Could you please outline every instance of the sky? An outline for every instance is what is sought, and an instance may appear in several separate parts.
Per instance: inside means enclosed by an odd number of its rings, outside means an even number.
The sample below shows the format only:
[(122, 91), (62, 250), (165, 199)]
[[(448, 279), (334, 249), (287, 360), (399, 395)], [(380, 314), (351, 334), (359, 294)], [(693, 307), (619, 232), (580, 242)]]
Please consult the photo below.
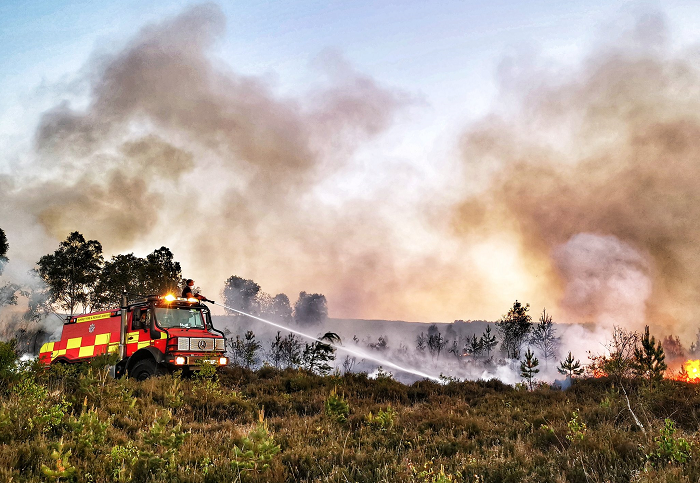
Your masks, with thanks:
[[(685, 203), (693, 202), (695, 146), (691, 144), (676, 171), (692, 182), (682, 189), (657, 166), (669, 156), (656, 145), (638, 148), (638, 135), (648, 133), (653, 119), (693, 125), (697, 89), (692, 60), (696, 60), (700, 9), (696, 2), (552, 1), (339, 2), (331, 1), (193, 3), (156, 1), (85, 2), (39, 1), (26, 5), (3, 2), (0, 9), (0, 226), (8, 234), (10, 263), (4, 278), (20, 277), (74, 229), (103, 244), (106, 256), (129, 252), (142, 256), (163, 245), (170, 247), (184, 270), (212, 298), (231, 274), (253, 279), (272, 295), (283, 291), (294, 301), (300, 291), (325, 293), (331, 316), (426, 321), (497, 319), (517, 299), (531, 303), (535, 313), (546, 307), (558, 320), (640, 324), (648, 319), (682, 334), (695, 333), (691, 315), (700, 282), (677, 267), (699, 264), (688, 238), (696, 232)], [(648, 214), (654, 203), (629, 213), (620, 206), (633, 206), (645, 182), (678, 223)], [(641, 216), (647, 225), (626, 223)], [(652, 238), (662, 227), (669, 236)]]

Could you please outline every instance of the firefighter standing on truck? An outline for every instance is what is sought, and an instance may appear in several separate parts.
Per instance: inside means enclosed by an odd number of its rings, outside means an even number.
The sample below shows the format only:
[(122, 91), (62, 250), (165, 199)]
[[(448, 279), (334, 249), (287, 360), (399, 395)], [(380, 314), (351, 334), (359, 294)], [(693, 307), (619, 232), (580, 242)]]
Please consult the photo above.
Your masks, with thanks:
[(195, 298), (199, 300), (208, 300), (203, 295), (199, 294), (193, 294), (194, 279), (187, 279), (186, 284), (182, 292), (182, 298)]

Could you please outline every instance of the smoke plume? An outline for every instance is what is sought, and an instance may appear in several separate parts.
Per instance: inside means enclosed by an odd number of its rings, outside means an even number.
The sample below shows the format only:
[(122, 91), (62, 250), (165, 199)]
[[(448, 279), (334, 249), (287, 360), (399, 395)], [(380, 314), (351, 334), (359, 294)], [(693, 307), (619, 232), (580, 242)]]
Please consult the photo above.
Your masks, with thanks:
[[(215, 54), (227, 24), (219, 7), (205, 3), (143, 28), (114, 51), (97, 51), (36, 123), (31, 147), (0, 179), (0, 225), (8, 234), (11, 261), (22, 259), (30, 266), (74, 230), (102, 243), (107, 255), (134, 250), (139, 256), (163, 245), (170, 247), (186, 273), (212, 298), (231, 274), (255, 280), (272, 293), (286, 292), (293, 301), (301, 290), (326, 294), (332, 317), (397, 318), (408, 320), (498, 319), (516, 299), (531, 303), (534, 313), (546, 306), (557, 322), (596, 322), (640, 327), (646, 322), (685, 335), (696, 332), (692, 325), (700, 287), (700, 258), (694, 245), (699, 233), (700, 76), (696, 51), (674, 49), (664, 19), (657, 14), (639, 16), (622, 32), (606, 38), (577, 66), (559, 66), (520, 53), (503, 61), (499, 70), (500, 96), (491, 113), (466, 128), (458, 142), (459, 160), (431, 159), (430, 149), (407, 161), (385, 153), (380, 143), (391, 135), (419, 96), (390, 87), (357, 70), (336, 51), (324, 50), (311, 67), (319, 76), (302, 94), (282, 95), (267, 78), (241, 74), (234, 63)], [(441, 175), (427, 180), (418, 163), (445, 166)]]
[(694, 333), (700, 286), (700, 255), (696, 247), (700, 234), (700, 162), (700, 75), (697, 51), (677, 51), (672, 48), (664, 18), (646, 13), (616, 39), (595, 50), (577, 69), (567, 72), (520, 59), (507, 60), (502, 66), (502, 99), (509, 106), (500, 109), (465, 133), (462, 142), (466, 172), (483, 185), (478, 197), (467, 197), (456, 210), (455, 227), (461, 235), (474, 238), (488, 233), (514, 233), (527, 257), (542, 265), (550, 296), (558, 299), (569, 320), (600, 321), (604, 319), (638, 329), (645, 323), (686, 334)]
[[(190, 275), (213, 291), (234, 273), (262, 280), (277, 279), (280, 291), (329, 290), (309, 265), (329, 264), (328, 272), (341, 279), (342, 292), (363, 286), (362, 281), (349, 282), (360, 271), (373, 268), (365, 261), (379, 259), (374, 246), (366, 247), (358, 233), (348, 233), (348, 221), (326, 207), (314, 191), (326, 178), (340, 172), (354, 152), (390, 128), (397, 112), (412, 101), (408, 94), (379, 85), (375, 80), (354, 70), (336, 51), (324, 51), (314, 66), (321, 71), (318, 82), (298, 97), (281, 97), (265, 79), (241, 74), (212, 52), (225, 32), (225, 18), (218, 5), (206, 4), (189, 8), (176, 17), (143, 28), (117, 52), (95, 54), (71, 85), (88, 85), (87, 102), (70, 102), (71, 92), (42, 114), (35, 132), (31, 164), (2, 179), (4, 202), (2, 222), (11, 235), (19, 236), (9, 225), (23, 219), (32, 227), (36, 223), (56, 243), (76, 229), (89, 238), (101, 240), (107, 254), (168, 244)], [(385, 227), (373, 229), (373, 244), (384, 250), (389, 243)], [(344, 243), (356, 245), (360, 261), (346, 261)], [(356, 212), (361, 223), (375, 224), (369, 206)], [(340, 243), (334, 233), (344, 231), (348, 237)], [(44, 254), (30, 249), (28, 257)]]

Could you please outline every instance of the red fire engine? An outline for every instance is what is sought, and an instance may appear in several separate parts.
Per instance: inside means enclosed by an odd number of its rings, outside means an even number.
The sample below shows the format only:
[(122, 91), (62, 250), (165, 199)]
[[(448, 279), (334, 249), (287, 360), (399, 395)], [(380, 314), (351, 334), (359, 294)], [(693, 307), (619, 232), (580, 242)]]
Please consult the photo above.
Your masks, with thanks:
[(115, 378), (126, 374), (137, 379), (142, 379), (180, 369), (186, 372), (197, 370), (204, 364), (226, 365), (228, 361), (225, 355), (225, 335), (213, 327), (209, 309), (196, 298), (186, 299), (168, 296), (152, 296), (130, 303), (123, 297), (122, 308), (66, 317), (60, 341), (44, 343), (40, 351), (39, 360), (47, 364), (83, 362), (101, 354), (118, 353), (121, 357), (114, 370)]

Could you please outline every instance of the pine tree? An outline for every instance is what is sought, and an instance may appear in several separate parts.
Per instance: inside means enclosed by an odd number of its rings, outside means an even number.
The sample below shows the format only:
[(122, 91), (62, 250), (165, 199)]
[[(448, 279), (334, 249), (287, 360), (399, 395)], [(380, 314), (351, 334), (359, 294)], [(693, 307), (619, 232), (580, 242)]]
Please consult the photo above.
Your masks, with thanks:
[(575, 375), (577, 376), (582, 374), (585, 370), (581, 367), (580, 360), (575, 361), (570, 350), (567, 357), (564, 361), (560, 361), (560, 367), (557, 368), (558, 372), (571, 378)]
[(477, 338), (475, 333), (473, 335), (466, 347), (467, 353), (471, 355), (477, 359), (482, 353), (484, 349), (483, 342), (482, 338)]
[(649, 334), (649, 326), (645, 326), (645, 330), (644, 335), (641, 340), (641, 347), (636, 346), (634, 350), (634, 358), (633, 369), (635, 374), (639, 376), (646, 377), (650, 380), (659, 380), (663, 377), (663, 373), (667, 368), (664, 351), (661, 342), (657, 343), (654, 337)]
[(317, 373), (321, 375), (326, 375), (332, 370), (332, 366), (328, 363), (335, 360), (335, 349), (332, 344), (340, 341), (340, 337), (336, 333), (328, 332), (322, 336), (311, 344), (306, 344), (301, 357), (301, 363), (303, 368), (309, 371)]
[(281, 361), (283, 367), (294, 368), (298, 366), (301, 362), (301, 352), (302, 348), (300, 338), (293, 333), (290, 333), (280, 341)]
[(267, 354), (268, 361), (277, 369), (281, 368), (283, 359), (282, 348), (282, 339), (280, 331), (278, 331), (274, 339), (270, 343), (270, 348)]
[(539, 361), (532, 351), (528, 347), (525, 358), (521, 363), (520, 367), (521, 377), (527, 380), (530, 390), (534, 389), (533, 388), (533, 379), (536, 374), (539, 373), (539, 369), (536, 367), (539, 366)]
[(442, 334), (436, 324), (432, 324), (428, 330), (427, 347), (430, 354), (434, 359), (439, 358), (442, 351), (446, 346), (448, 344), (448, 340), (444, 338)]
[(416, 349), (421, 353), (425, 353), (425, 351), (427, 344), (427, 339), (426, 335), (422, 332), (421, 333), (416, 339)]
[(486, 353), (487, 357), (490, 357), (490, 352), (496, 347), (497, 343), (497, 339), (495, 335), (491, 335), (491, 331), (490, 326), (487, 326), (485, 332), (482, 334), (481, 339), (483, 349)]
[(524, 305), (516, 300), (506, 315), (503, 316), (496, 324), (498, 330), (501, 335), (501, 347), (507, 358), (514, 359), (519, 359), (521, 352), (521, 346), (527, 341), (533, 325), (531, 316), (527, 313), (530, 307), (529, 303)]
[(244, 335), (243, 349), (242, 358), (244, 363), (248, 369), (254, 368), (259, 364), (258, 350), (263, 346), (256, 339), (255, 334), (249, 329)]

